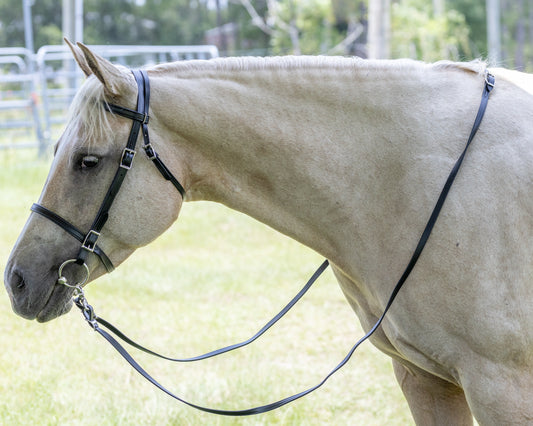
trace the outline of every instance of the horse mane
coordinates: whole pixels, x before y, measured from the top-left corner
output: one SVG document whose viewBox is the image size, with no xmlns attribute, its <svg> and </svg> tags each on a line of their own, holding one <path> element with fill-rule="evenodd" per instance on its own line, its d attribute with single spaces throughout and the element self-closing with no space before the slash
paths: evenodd
<svg viewBox="0 0 533 426">
<path fill-rule="evenodd" d="M 446 71 L 452 70 L 473 73 L 483 73 L 487 67 L 484 61 L 460 62 L 442 61 L 432 64 L 425 63 L 408 59 L 386 60 L 373 61 L 354 57 L 302 56 L 285 56 L 283 57 L 251 57 L 219 58 L 208 60 L 181 61 L 163 64 L 150 68 L 150 73 L 161 73 L 173 75 L 183 78 L 193 78 L 200 73 L 246 71 L 308 69 L 313 69 L 326 73 L 332 69 L 358 71 L 363 72 L 371 78 L 380 78 L 384 73 L 417 72 L 422 72 L 431 68 Z M 69 109 L 67 124 L 64 136 L 67 140 L 75 138 L 82 138 L 83 142 L 90 145 L 91 141 L 100 141 L 107 140 L 111 127 L 109 121 L 110 114 L 103 109 L 103 103 L 108 101 L 105 96 L 104 87 L 94 75 L 86 80 L 74 98 Z"/>
<path fill-rule="evenodd" d="M 195 76 L 198 72 L 225 71 L 231 72 L 238 71 L 282 70 L 301 69 L 311 69 L 328 71 L 332 69 L 361 71 L 374 73 L 422 70 L 430 68 L 441 70 L 456 70 L 481 74 L 485 71 L 487 64 L 479 59 L 469 62 L 462 62 L 442 61 L 431 64 L 410 59 L 378 60 L 370 60 L 357 57 L 323 56 L 281 56 L 279 57 L 240 57 L 218 58 L 207 60 L 179 61 L 158 65 L 150 69 L 153 73 L 165 73 L 178 75 L 182 78 L 188 75 Z"/>
<path fill-rule="evenodd" d="M 487 68 L 487 62 L 480 59 L 476 59 L 476 60 L 465 62 L 440 61 L 433 64 L 434 69 L 449 70 L 460 70 L 472 73 L 479 74 L 484 74 Z"/>
</svg>

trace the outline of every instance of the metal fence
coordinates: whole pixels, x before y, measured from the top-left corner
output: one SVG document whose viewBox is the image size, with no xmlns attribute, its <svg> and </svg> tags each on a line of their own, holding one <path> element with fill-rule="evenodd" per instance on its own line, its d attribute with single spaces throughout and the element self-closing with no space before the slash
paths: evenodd
<svg viewBox="0 0 533 426">
<path fill-rule="evenodd" d="M 74 96 L 84 79 L 84 75 L 76 64 L 68 47 L 63 45 L 41 47 L 36 54 L 22 48 L 0 48 L 0 132 L 0 149 L 25 148 L 38 148 L 39 153 L 43 153 L 53 140 L 57 137 L 66 116 L 66 112 Z M 98 45 L 90 47 L 93 51 L 113 62 L 132 68 L 179 60 L 202 59 L 209 59 L 219 56 L 216 46 L 152 46 Z"/>
<path fill-rule="evenodd" d="M 43 142 L 43 136 L 38 105 L 38 100 L 35 76 L 35 69 L 34 56 L 32 52 L 23 48 L 5 48 L 0 50 L 0 132 L 2 132 L 0 136 L 0 148 L 22 148 L 38 146 Z"/>
</svg>

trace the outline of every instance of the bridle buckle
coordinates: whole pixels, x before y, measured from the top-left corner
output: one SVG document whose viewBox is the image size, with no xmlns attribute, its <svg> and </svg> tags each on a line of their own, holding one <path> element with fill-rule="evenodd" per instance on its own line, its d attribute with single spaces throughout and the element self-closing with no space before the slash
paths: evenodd
<svg viewBox="0 0 533 426">
<path fill-rule="evenodd" d="M 92 229 L 91 229 L 86 236 L 81 246 L 81 248 L 86 250 L 92 253 L 94 252 L 98 238 L 100 237 L 100 233 Z"/>
<path fill-rule="evenodd" d="M 494 77 L 486 68 L 484 76 L 486 85 L 490 87 L 491 89 L 494 88 Z"/>
<path fill-rule="evenodd" d="M 145 144 L 143 147 L 146 153 L 148 158 L 151 160 L 153 160 L 157 158 L 157 155 L 151 143 L 147 143 L 149 144 Z"/>
<path fill-rule="evenodd" d="M 122 155 L 120 163 L 120 167 L 127 170 L 130 170 L 132 166 L 133 160 L 136 154 L 135 150 L 129 148 L 125 148 Z"/>
</svg>

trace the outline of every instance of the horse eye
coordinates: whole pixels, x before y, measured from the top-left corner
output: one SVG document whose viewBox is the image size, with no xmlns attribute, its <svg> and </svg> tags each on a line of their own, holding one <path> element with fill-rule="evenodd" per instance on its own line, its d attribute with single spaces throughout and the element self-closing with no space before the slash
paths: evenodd
<svg viewBox="0 0 533 426">
<path fill-rule="evenodd" d="M 98 157 L 90 155 L 83 157 L 81 163 L 81 168 L 83 169 L 87 169 L 96 167 L 98 165 L 99 159 Z"/>
</svg>

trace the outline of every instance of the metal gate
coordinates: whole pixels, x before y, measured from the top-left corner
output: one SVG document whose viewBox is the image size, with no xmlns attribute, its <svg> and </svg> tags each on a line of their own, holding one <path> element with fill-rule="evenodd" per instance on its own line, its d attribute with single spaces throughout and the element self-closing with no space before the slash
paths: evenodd
<svg viewBox="0 0 533 426">
<path fill-rule="evenodd" d="M 17 129 L 22 132 L 24 136 L 10 137 L 0 136 L 0 149 L 38 147 L 40 154 L 44 153 L 53 140 L 58 138 L 66 118 L 66 112 L 76 92 L 84 80 L 84 75 L 76 64 L 67 45 L 42 46 L 35 56 L 25 49 L 14 48 L 0 49 L 0 130 Z M 210 59 L 219 56 L 216 46 L 137 46 L 115 45 L 91 45 L 91 50 L 115 63 L 131 68 L 154 65 L 159 63 L 195 59 Z"/>
<path fill-rule="evenodd" d="M 0 56 L 0 140 L 4 141 L 0 145 L 0 149 L 15 148 L 42 147 L 43 135 L 40 121 L 36 83 L 36 75 L 34 71 L 33 53 L 23 48 L 1 48 Z"/>
</svg>

